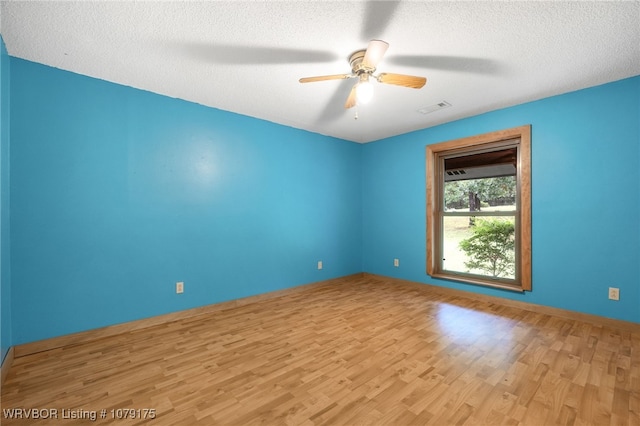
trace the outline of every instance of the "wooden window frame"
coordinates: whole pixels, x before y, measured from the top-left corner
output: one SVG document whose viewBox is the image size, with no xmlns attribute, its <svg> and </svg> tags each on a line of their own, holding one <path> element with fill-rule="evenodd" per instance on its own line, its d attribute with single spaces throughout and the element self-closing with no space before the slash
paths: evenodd
<svg viewBox="0 0 640 426">
<path fill-rule="evenodd" d="M 531 131 L 530 124 L 509 129 L 433 144 L 426 147 L 427 230 L 427 274 L 434 278 L 438 278 L 463 282 L 472 284 L 517 291 L 531 291 L 532 284 L 531 263 Z M 435 253 L 439 252 L 441 225 L 439 212 L 443 179 L 438 160 L 441 156 L 451 152 L 475 151 L 515 140 L 519 139 L 517 166 L 517 179 L 518 191 L 517 208 L 518 212 L 516 232 L 518 232 L 519 242 L 517 249 L 517 265 L 516 278 L 513 284 L 495 281 L 489 278 L 474 277 L 450 273 L 441 269 L 442 262 L 436 262 Z"/>
</svg>

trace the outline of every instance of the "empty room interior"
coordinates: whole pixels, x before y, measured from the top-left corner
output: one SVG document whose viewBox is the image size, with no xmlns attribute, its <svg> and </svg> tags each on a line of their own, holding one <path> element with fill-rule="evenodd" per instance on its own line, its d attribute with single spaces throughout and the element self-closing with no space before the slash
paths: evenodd
<svg viewBox="0 0 640 426">
<path fill-rule="evenodd" d="M 640 1 L 554 2 L 315 1 L 110 2 L 0 1 L 0 264 L 1 424 L 316 425 L 388 424 L 393 425 L 640 425 Z"/>
</svg>

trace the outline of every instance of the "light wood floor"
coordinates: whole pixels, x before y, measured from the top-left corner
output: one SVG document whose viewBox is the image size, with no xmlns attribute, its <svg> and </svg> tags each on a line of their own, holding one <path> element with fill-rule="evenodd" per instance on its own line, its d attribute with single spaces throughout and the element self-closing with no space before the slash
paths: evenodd
<svg viewBox="0 0 640 426">
<path fill-rule="evenodd" d="M 640 334 L 454 296 L 447 296 L 366 276 L 340 286 L 314 287 L 302 292 L 73 346 L 16 358 L 2 390 L 2 408 L 52 408 L 72 410 L 98 410 L 98 420 L 2 420 L 2 424 L 95 424 L 214 425 L 288 424 L 293 425 L 419 424 L 594 425 L 640 425 Z M 155 420 L 113 420 L 111 409 L 155 409 Z M 106 420 L 99 419 L 102 408 L 106 410 Z"/>
</svg>

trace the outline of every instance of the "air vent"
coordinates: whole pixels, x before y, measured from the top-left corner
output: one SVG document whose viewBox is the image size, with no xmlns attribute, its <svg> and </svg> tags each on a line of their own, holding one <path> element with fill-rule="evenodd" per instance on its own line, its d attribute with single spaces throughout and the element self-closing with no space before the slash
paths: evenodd
<svg viewBox="0 0 640 426">
<path fill-rule="evenodd" d="M 451 106 L 451 104 L 445 101 L 442 101 L 438 103 L 433 105 L 424 107 L 417 110 L 420 113 L 424 114 L 428 114 L 438 110 L 446 108 Z"/>
<path fill-rule="evenodd" d="M 461 170 L 450 170 L 445 172 L 450 176 L 455 176 L 464 175 L 466 174 L 465 170 L 459 169 Z"/>
</svg>

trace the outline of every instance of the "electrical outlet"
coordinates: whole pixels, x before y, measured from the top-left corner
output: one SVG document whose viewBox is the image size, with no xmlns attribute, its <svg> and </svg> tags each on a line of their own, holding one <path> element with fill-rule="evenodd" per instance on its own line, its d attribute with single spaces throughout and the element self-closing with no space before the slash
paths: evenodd
<svg viewBox="0 0 640 426">
<path fill-rule="evenodd" d="M 176 282 L 176 293 L 178 294 L 182 294 L 184 291 L 184 282 Z"/>
<path fill-rule="evenodd" d="M 395 258 L 393 263 L 394 265 L 394 267 L 399 267 L 399 259 Z"/>
<path fill-rule="evenodd" d="M 322 261 L 318 261 L 317 264 L 317 268 L 318 270 L 322 270 L 323 268 L 323 263 Z"/>
<path fill-rule="evenodd" d="M 620 295 L 619 288 L 609 287 L 608 296 L 609 299 L 612 300 L 616 300 L 616 301 L 620 299 Z"/>
</svg>

